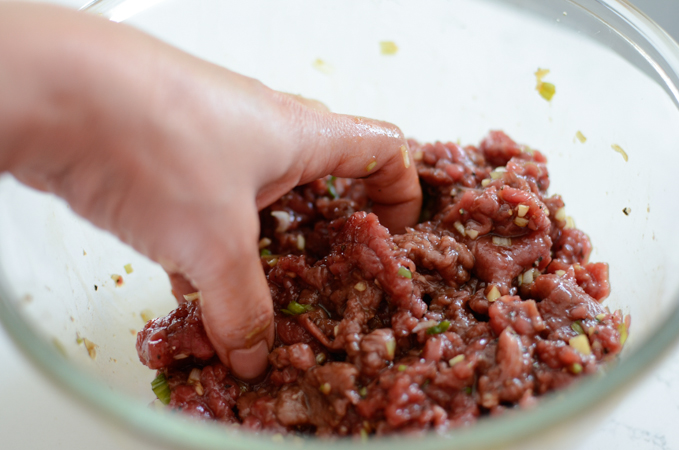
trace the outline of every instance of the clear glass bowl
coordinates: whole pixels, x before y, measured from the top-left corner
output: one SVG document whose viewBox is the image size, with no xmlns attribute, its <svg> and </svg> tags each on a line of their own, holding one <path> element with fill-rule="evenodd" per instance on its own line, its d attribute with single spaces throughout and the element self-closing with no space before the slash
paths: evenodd
<svg viewBox="0 0 679 450">
<path fill-rule="evenodd" d="M 515 0 L 345 1 L 291 0 L 138 0 L 94 2 L 86 8 L 117 21 L 125 21 L 201 57 L 259 79 L 274 88 L 319 99 L 336 111 L 385 119 L 398 124 L 408 135 L 421 140 L 458 140 L 475 144 L 490 129 L 503 129 L 516 140 L 543 151 L 549 157 L 553 192 L 562 194 L 577 225 L 589 234 L 594 244 L 593 261 L 609 261 L 612 291 L 606 305 L 633 315 L 631 335 L 619 362 L 567 391 L 545 398 L 536 408 L 489 419 L 444 437 L 432 435 L 417 441 L 418 448 L 485 448 L 514 441 L 523 447 L 546 433 L 576 439 L 583 423 L 595 423 L 610 400 L 618 397 L 673 344 L 679 332 L 677 213 L 671 184 L 679 161 L 679 46 L 650 20 L 624 0 Z M 356 445 L 352 441 L 278 440 L 191 421 L 150 409 L 152 372 L 137 362 L 134 333 L 144 325 L 141 315 L 165 315 L 174 305 L 163 270 L 108 235 L 75 216 L 61 200 L 26 189 L 6 175 L 0 181 L 0 319 L 16 342 L 47 376 L 130 430 L 177 447 L 200 449 L 232 448 L 345 447 Z M 537 68 L 551 69 L 546 81 L 556 84 L 556 96 L 548 103 L 535 91 Z M 411 446 L 407 439 L 372 439 L 366 446 L 380 448 Z M 379 52 L 382 41 L 394 41 L 399 51 L 388 56 Z M 96 345 L 94 360 L 76 335 Z M 123 275 L 124 285 L 117 288 L 110 275 Z M 614 143 L 626 151 L 628 160 L 611 148 Z M 579 130 L 588 138 L 583 144 L 574 137 Z"/>
</svg>

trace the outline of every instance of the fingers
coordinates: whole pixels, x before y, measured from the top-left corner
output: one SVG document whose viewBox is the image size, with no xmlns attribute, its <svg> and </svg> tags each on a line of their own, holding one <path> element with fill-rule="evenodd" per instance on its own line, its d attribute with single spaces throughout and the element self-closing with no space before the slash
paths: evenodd
<svg viewBox="0 0 679 450">
<path fill-rule="evenodd" d="M 196 256 L 191 256 L 184 261 L 189 271 L 185 272 L 193 285 L 201 291 L 203 325 L 221 361 L 229 367 L 236 376 L 246 380 L 256 378 L 264 372 L 268 364 L 267 357 L 274 340 L 273 308 L 270 293 L 258 255 L 258 218 L 254 206 L 245 205 L 225 221 L 222 216 L 220 229 L 216 234 L 206 233 L 213 238 L 207 239 L 196 250 Z M 174 281 L 173 288 L 186 289 L 187 285 Z"/>
<path fill-rule="evenodd" d="M 365 178 L 367 193 L 373 202 L 373 210 L 379 217 L 381 222 L 393 232 L 403 232 L 405 227 L 414 225 L 419 217 L 421 205 L 421 190 L 415 166 L 406 141 L 400 129 L 389 123 L 352 116 L 328 114 L 316 114 L 316 129 L 307 134 L 308 164 L 303 178 L 315 179 L 325 174 L 330 173 L 336 176 L 354 178 Z"/>
<path fill-rule="evenodd" d="M 287 114 L 294 123 L 290 126 L 300 131 L 299 139 L 301 150 L 299 184 L 307 183 L 328 174 L 349 178 L 365 178 L 367 194 L 373 202 L 373 211 L 378 214 L 381 222 L 393 232 L 402 232 L 406 226 L 413 226 L 419 217 L 422 198 L 416 169 L 406 141 L 400 128 L 388 123 L 360 117 L 334 114 L 320 109 L 305 107 L 310 100 L 304 99 L 303 103 L 289 101 Z"/>
</svg>

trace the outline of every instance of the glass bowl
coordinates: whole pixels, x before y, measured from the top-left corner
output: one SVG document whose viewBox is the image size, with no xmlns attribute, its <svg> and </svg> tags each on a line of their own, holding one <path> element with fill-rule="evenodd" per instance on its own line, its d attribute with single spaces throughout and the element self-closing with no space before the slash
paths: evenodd
<svg viewBox="0 0 679 450">
<path fill-rule="evenodd" d="M 631 334 L 620 360 L 570 389 L 544 398 L 537 407 L 482 420 L 472 427 L 417 439 L 418 448 L 485 448 L 513 442 L 522 449 L 558 434 L 561 439 L 576 439 L 585 424 L 596 424 L 606 411 L 674 343 L 679 331 L 679 263 L 675 226 L 678 218 L 670 184 L 679 161 L 679 45 L 625 0 L 506 0 L 426 0 L 345 0 L 341 2 L 310 0 L 135 0 L 94 1 L 86 10 L 131 24 L 189 52 L 258 79 L 274 88 L 321 100 L 334 111 L 384 119 L 398 124 L 407 135 L 425 141 L 441 139 L 476 144 L 489 129 L 502 129 L 519 142 L 541 150 L 548 156 L 552 182 L 550 192 L 561 194 L 578 226 L 589 234 L 594 245 L 591 261 L 609 261 L 612 292 L 605 305 L 632 315 Z M 352 447 L 356 442 L 256 436 L 243 431 L 199 423 L 147 407 L 153 396 L 149 384 L 155 375 L 138 362 L 133 342 L 146 317 L 164 315 L 175 306 L 166 276 L 158 266 L 73 214 L 62 200 L 27 189 L 8 176 L 1 177 L 0 190 L 0 319 L 16 343 L 47 376 L 131 432 L 180 448 L 213 449 Z M 551 70 L 545 80 L 556 85 L 556 93 L 549 103 L 537 93 L 535 74 L 539 67 Z M 407 438 L 372 439 L 365 444 L 375 449 L 413 445 Z M 380 51 L 383 42 L 394 42 L 397 53 Z M 117 288 L 114 275 L 122 276 L 125 283 Z M 575 137 L 578 131 L 588 138 L 584 143 Z M 625 157 L 612 147 L 624 149 Z"/>
</svg>

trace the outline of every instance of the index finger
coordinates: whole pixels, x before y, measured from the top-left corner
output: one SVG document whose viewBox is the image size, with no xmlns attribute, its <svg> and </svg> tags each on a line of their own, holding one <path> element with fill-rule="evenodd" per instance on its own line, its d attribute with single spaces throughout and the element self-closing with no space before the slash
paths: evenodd
<svg viewBox="0 0 679 450">
<path fill-rule="evenodd" d="M 406 141 L 400 129 L 392 124 L 365 118 L 327 113 L 318 113 L 318 132 L 306 138 L 311 141 L 305 146 L 307 161 L 302 177 L 304 183 L 328 174 L 349 178 L 364 178 L 368 196 L 373 202 L 373 210 L 378 216 L 381 222 L 393 232 L 402 232 L 406 226 L 413 226 L 417 221 L 421 210 L 422 196 L 416 169 Z"/>
<path fill-rule="evenodd" d="M 299 133 L 297 137 L 301 169 L 298 184 L 304 184 L 327 175 L 348 178 L 364 178 L 366 187 L 366 193 L 373 203 L 373 210 L 378 216 L 382 224 L 388 227 L 392 233 L 403 232 L 406 226 L 412 226 L 417 223 L 422 203 L 422 194 L 415 165 L 406 140 L 401 130 L 395 125 L 381 121 L 355 116 L 336 114 L 316 108 L 310 108 L 302 102 L 287 100 L 290 120 L 294 122 Z"/>
</svg>

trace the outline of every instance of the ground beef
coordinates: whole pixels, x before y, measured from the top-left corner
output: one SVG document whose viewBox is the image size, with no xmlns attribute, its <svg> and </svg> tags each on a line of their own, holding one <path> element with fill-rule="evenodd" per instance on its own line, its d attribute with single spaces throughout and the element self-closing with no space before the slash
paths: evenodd
<svg viewBox="0 0 679 450">
<path fill-rule="evenodd" d="M 534 404 L 537 396 L 567 386 L 620 353 L 630 322 L 618 311 L 611 313 L 599 303 L 609 295 L 608 265 L 588 262 L 592 246 L 586 234 L 573 227 L 560 196 L 547 196 L 549 181 L 545 157 L 538 151 L 519 145 L 501 131 L 493 131 L 478 147 L 447 143 L 421 144 L 409 141 L 425 198 L 420 224 L 394 237 L 370 210 L 362 182 L 330 177 L 296 188 L 261 213 L 261 258 L 273 298 L 277 341 L 269 357 L 270 369 L 262 379 L 248 383 L 234 379 L 216 357 L 202 326 L 199 301 L 184 301 L 166 317 L 150 321 L 138 335 L 137 348 L 141 362 L 165 376 L 171 389 L 170 406 L 200 418 L 239 424 L 256 431 L 336 436 L 435 431 L 470 425 L 480 417 Z"/>
</svg>

